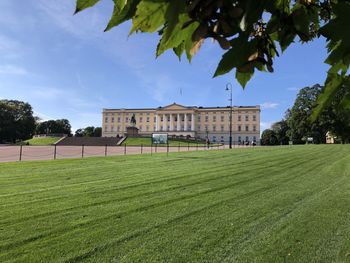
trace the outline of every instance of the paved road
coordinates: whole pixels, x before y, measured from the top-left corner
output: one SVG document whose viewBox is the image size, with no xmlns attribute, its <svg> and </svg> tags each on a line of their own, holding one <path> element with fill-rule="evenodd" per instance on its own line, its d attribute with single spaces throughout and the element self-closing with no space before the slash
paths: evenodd
<svg viewBox="0 0 350 263">
<path fill-rule="evenodd" d="M 167 152 L 167 147 L 153 147 L 127 146 L 128 147 L 120 146 L 110 146 L 106 148 L 103 146 L 57 146 L 55 151 L 55 146 L 22 146 L 22 151 L 20 146 L 0 146 L 0 162 L 28 161 L 31 160 L 49 160 L 56 159 L 77 158 L 99 156 L 106 156 L 138 154 L 149 154 L 157 152 Z M 191 151 L 202 150 L 207 150 L 206 147 L 169 147 L 169 152 Z M 219 147 L 214 147 L 211 149 L 225 149 L 224 145 Z"/>
</svg>

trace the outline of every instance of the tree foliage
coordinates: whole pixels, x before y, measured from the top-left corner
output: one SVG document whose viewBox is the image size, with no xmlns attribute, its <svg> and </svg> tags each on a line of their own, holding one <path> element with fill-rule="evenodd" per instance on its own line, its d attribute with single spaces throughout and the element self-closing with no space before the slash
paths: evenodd
<svg viewBox="0 0 350 263">
<path fill-rule="evenodd" d="M 345 87 L 350 90 L 350 78 L 348 72 L 350 60 L 350 36 L 348 27 L 350 23 L 350 0 L 344 0 L 244 0 L 113 0 L 114 4 L 113 14 L 106 28 L 108 30 L 128 20 L 133 21 L 130 33 L 139 32 L 157 33 L 160 38 L 156 50 L 157 57 L 171 48 L 179 58 L 185 53 L 189 61 L 198 50 L 206 39 L 211 38 L 215 40 L 225 52 L 214 74 L 215 77 L 235 70 L 236 79 L 244 86 L 251 78 L 256 70 L 273 72 L 273 62 L 276 56 L 284 51 L 295 41 L 307 42 L 322 37 L 326 38 L 329 55 L 325 62 L 330 65 L 325 84 L 325 88 L 317 103 L 313 118 L 316 119 L 318 115 L 330 102 L 340 88 Z M 101 0 L 77 0 L 77 12 L 94 5 Z M 341 103 L 342 107 L 350 107 L 350 95 L 343 98 Z"/>
<path fill-rule="evenodd" d="M 35 128 L 35 120 L 32 109 L 31 105 L 25 102 L 14 100 L 0 100 L 0 143 L 9 142 L 13 143 L 19 140 L 25 140 L 31 138 L 34 132 Z"/>
<path fill-rule="evenodd" d="M 347 109 L 340 106 L 342 99 L 348 95 L 349 91 L 344 87 L 338 91 L 328 105 L 320 113 L 314 121 L 311 120 L 312 115 L 317 104 L 318 98 L 323 94 L 325 87 L 324 87 L 317 84 L 311 87 L 306 87 L 300 90 L 295 101 L 293 106 L 286 112 L 285 120 L 282 120 L 273 124 L 271 129 L 274 133 L 279 144 L 287 144 L 289 140 L 296 144 L 300 144 L 305 143 L 307 138 L 311 136 L 314 140 L 314 143 L 325 143 L 326 133 L 330 132 L 338 137 L 343 143 L 350 142 L 350 109 Z"/>
<path fill-rule="evenodd" d="M 78 137 L 101 137 L 102 135 L 102 128 L 100 127 L 89 126 L 85 128 L 81 128 L 77 130 L 76 129 L 75 136 Z"/>
<path fill-rule="evenodd" d="M 69 120 L 65 119 L 59 119 L 57 120 L 50 120 L 38 123 L 37 127 L 36 128 L 36 134 L 64 134 L 71 135 L 71 126 Z"/>
<path fill-rule="evenodd" d="M 279 143 L 276 134 L 273 130 L 269 129 L 265 129 L 267 130 L 264 130 L 261 136 L 261 145 L 270 146 L 274 145 L 278 145 Z"/>
</svg>

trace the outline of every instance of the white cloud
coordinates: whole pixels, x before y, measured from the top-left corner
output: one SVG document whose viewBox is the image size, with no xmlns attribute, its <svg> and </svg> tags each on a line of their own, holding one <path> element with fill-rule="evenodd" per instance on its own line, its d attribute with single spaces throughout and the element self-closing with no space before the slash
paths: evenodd
<svg viewBox="0 0 350 263">
<path fill-rule="evenodd" d="M 67 0 L 55 1 L 57 0 L 38 0 L 36 3 L 39 8 L 49 19 L 49 23 L 53 22 L 59 27 L 77 37 L 85 39 L 95 39 L 99 35 L 103 34 L 103 30 L 105 26 L 105 20 L 96 8 L 89 9 L 87 14 L 83 13 L 78 15 L 72 15 L 75 10 L 75 1 Z"/>
<path fill-rule="evenodd" d="M 301 89 L 297 87 L 288 87 L 287 90 L 290 91 L 298 91 Z"/>
<path fill-rule="evenodd" d="M 14 65 L 7 64 L 9 65 L 0 65 L 0 74 L 13 75 L 27 75 L 28 73 L 29 72 L 25 69 L 21 67 Z"/>
<path fill-rule="evenodd" d="M 266 102 L 259 105 L 262 107 L 260 108 L 265 109 L 275 109 L 277 108 L 279 104 L 277 103 L 270 102 Z"/>
</svg>

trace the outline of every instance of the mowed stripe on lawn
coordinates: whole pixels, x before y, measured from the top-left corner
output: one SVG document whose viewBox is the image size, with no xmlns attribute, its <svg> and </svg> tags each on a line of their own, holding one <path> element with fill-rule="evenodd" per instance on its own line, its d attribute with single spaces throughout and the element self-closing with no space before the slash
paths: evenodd
<svg viewBox="0 0 350 263">
<path fill-rule="evenodd" d="M 2 212 L 0 216 L 0 261 L 95 261 L 171 261 L 175 262 L 202 261 L 236 261 L 240 262 L 265 261 L 308 261 L 347 260 L 349 245 L 342 234 L 329 237 L 337 228 L 347 232 L 349 209 L 349 178 L 350 148 L 346 146 L 313 146 L 307 147 L 252 149 L 171 154 L 167 157 L 161 154 L 153 156 L 137 156 L 23 163 L 0 165 L 0 207 Z"/>
</svg>

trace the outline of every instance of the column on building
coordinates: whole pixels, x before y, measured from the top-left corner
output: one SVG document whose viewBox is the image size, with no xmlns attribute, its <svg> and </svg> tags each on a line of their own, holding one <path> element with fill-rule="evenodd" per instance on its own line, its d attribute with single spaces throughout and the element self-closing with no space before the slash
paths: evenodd
<svg viewBox="0 0 350 263">
<path fill-rule="evenodd" d="M 159 131 L 159 117 L 157 113 L 156 114 L 155 118 L 156 116 L 156 126 L 155 131 Z"/>
<path fill-rule="evenodd" d="M 194 131 L 195 129 L 195 117 L 194 113 L 192 113 L 191 120 L 191 130 Z"/>
<path fill-rule="evenodd" d="M 181 114 L 177 114 L 177 131 L 180 131 L 181 129 L 180 115 Z"/>
<path fill-rule="evenodd" d="M 170 114 L 170 130 L 173 131 L 174 129 L 173 116 L 173 114 Z"/>
<path fill-rule="evenodd" d="M 188 130 L 188 126 L 187 113 L 185 113 L 184 116 L 184 123 L 185 121 L 184 126 L 184 131 L 187 131 Z"/>
<path fill-rule="evenodd" d="M 162 131 L 166 131 L 166 127 L 167 129 L 166 124 L 166 115 L 164 114 L 162 114 L 163 121 L 162 126 L 163 127 Z"/>
</svg>

